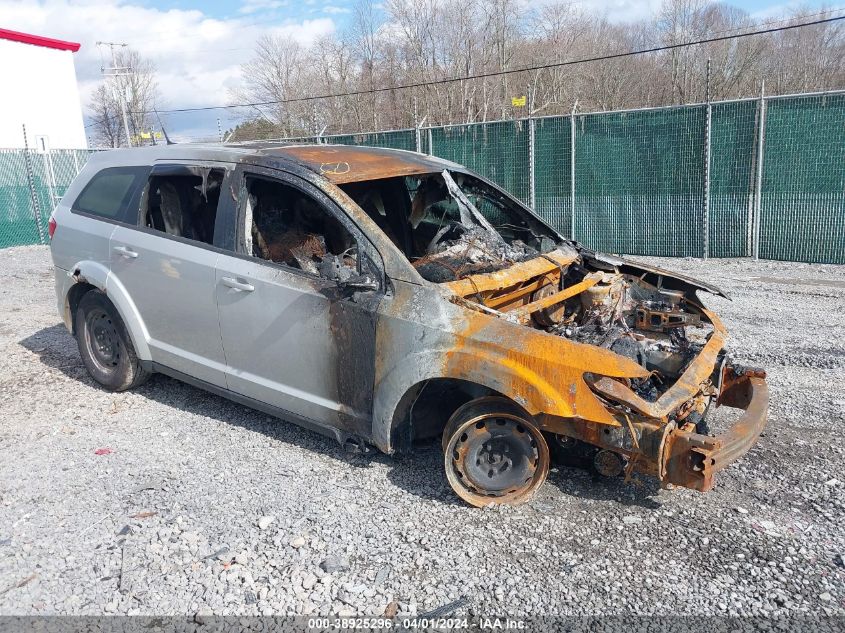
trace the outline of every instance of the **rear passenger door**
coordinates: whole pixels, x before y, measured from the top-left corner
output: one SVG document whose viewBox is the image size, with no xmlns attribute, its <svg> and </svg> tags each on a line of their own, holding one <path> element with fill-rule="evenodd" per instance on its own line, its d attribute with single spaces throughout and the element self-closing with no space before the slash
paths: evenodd
<svg viewBox="0 0 845 633">
<path fill-rule="evenodd" d="M 110 248 L 112 282 L 122 285 L 135 305 L 144 325 L 153 362 L 220 387 L 226 387 L 225 363 L 219 329 L 215 291 L 215 264 L 223 245 L 231 244 L 231 222 L 232 196 L 228 193 L 233 165 L 213 162 L 173 162 L 154 165 L 142 193 L 135 226 L 118 225 L 111 237 Z"/>
</svg>

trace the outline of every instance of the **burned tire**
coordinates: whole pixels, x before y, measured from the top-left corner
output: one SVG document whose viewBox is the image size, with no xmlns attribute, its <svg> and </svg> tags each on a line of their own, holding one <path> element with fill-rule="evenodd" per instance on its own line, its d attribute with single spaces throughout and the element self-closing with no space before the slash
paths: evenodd
<svg viewBox="0 0 845 633">
<path fill-rule="evenodd" d="M 485 397 L 468 402 L 457 410 L 446 425 L 443 438 L 444 460 L 447 479 L 458 496 L 471 505 L 481 507 L 490 504 L 516 504 L 528 501 L 547 478 L 550 458 L 548 446 L 541 432 L 522 409 L 509 400 L 499 397 Z"/>
<path fill-rule="evenodd" d="M 141 385 L 149 376 L 149 372 L 142 367 L 124 324 L 110 300 L 100 290 L 91 290 L 83 296 L 74 315 L 76 336 L 79 350 L 83 363 L 93 379 L 105 388 L 112 391 L 123 391 Z"/>
</svg>

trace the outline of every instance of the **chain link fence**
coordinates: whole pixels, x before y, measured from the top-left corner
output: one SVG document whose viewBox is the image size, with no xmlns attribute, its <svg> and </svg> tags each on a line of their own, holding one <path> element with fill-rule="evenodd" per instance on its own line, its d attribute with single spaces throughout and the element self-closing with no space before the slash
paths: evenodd
<svg viewBox="0 0 845 633">
<path fill-rule="evenodd" d="M 759 222 L 755 232 L 759 235 L 759 258 L 845 263 L 845 93 L 810 97 L 774 99 L 766 103 Z"/>
<path fill-rule="evenodd" d="M 0 248 L 19 245 L 47 243 L 47 225 L 52 210 L 61 199 L 70 184 L 84 166 L 93 150 L 56 150 L 41 152 L 13 149 L 0 149 Z"/>
<path fill-rule="evenodd" d="M 573 237 L 590 248 L 614 253 L 687 257 L 744 257 L 845 264 L 845 91 L 830 93 L 751 99 L 672 107 L 548 117 L 329 136 L 303 137 L 286 141 L 370 146 L 423 152 L 463 164 L 490 179 L 533 208 L 563 234 Z M 45 242 L 48 216 L 93 150 L 56 150 L 45 153 L 21 150 L 0 150 L 0 247 Z"/>
</svg>

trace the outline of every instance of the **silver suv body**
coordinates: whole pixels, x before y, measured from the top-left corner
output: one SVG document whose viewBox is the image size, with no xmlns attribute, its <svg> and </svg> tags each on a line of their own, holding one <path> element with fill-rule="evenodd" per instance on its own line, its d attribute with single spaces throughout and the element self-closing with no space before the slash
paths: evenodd
<svg viewBox="0 0 845 633">
<path fill-rule="evenodd" d="M 58 309 L 94 379 L 115 391 L 139 385 L 150 373 L 158 371 L 332 436 L 350 448 L 391 453 L 425 437 L 442 436 L 446 474 L 457 494 L 473 505 L 527 500 L 545 478 L 551 452 L 588 454 L 595 468 L 605 475 L 639 472 L 702 491 L 711 488 L 714 473 L 750 449 L 765 424 L 767 395 L 763 371 L 733 366 L 723 352 L 725 332 L 719 319 L 698 300 L 696 292 L 722 293 L 712 285 L 587 250 L 563 238 L 532 212 L 496 186 L 456 164 L 411 152 L 357 147 L 258 144 L 251 146 L 164 146 L 94 154 L 55 211 L 50 224 Z M 725 435 L 708 434 L 705 417 L 711 402 L 744 409 L 741 419 Z"/>
</svg>

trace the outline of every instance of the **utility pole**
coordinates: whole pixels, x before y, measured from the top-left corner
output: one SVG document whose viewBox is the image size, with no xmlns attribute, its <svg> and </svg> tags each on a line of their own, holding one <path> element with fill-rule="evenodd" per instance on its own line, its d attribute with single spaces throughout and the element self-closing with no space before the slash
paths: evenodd
<svg viewBox="0 0 845 633">
<path fill-rule="evenodd" d="M 118 67 L 116 59 L 115 47 L 126 47 L 127 43 L 120 43 L 99 41 L 95 43 L 98 47 L 102 45 L 109 46 L 111 54 L 112 66 L 108 68 L 101 64 L 101 73 L 106 77 L 123 77 L 132 75 L 132 69 L 129 67 Z M 128 146 L 132 147 L 125 97 L 118 80 L 116 78 L 113 85 L 121 110 L 124 128 Z"/>
</svg>

